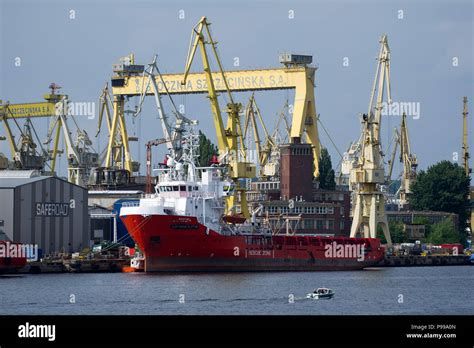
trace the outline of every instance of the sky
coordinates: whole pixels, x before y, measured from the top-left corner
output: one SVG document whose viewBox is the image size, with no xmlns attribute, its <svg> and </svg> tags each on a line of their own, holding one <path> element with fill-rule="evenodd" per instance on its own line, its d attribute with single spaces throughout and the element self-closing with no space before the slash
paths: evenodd
<svg viewBox="0 0 474 348">
<path fill-rule="evenodd" d="M 336 147 L 320 127 L 321 144 L 329 149 L 335 168 L 340 159 L 338 152 L 344 152 L 350 143 L 360 136 L 360 114 L 367 112 L 376 66 L 380 35 L 387 34 L 391 53 L 391 89 L 393 101 L 413 105 L 420 113 L 407 118 L 412 150 L 417 155 L 420 170 L 441 160 L 461 160 L 462 122 L 462 97 L 468 96 L 470 147 L 474 153 L 474 123 L 473 119 L 474 87 L 473 70 L 474 0 L 367 1 L 174 1 L 0 0 L 0 99 L 14 103 L 41 101 L 51 82 L 59 84 L 72 102 L 95 103 L 95 118 L 84 115 L 76 117 L 79 126 L 89 133 L 97 150 L 101 151 L 107 143 L 106 125 L 96 139 L 98 100 L 101 90 L 112 74 L 112 64 L 133 51 L 137 64 L 147 64 L 156 53 L 162 73 L 183 72 L 192 28 L 202 16 L 207 16 L 212 25 L 212 32 L 218 43 L 220 57 L 226 70 L 280 67 L 277 55 L 287 52 L 313 55 L 313 63 L 317 66 L 315 91 L 317 112 Z M 132 144 L 132 156 L 142 163 L 141 174 L 145 171 L 145 142 L 162 136 L 153 99 L 147 97 L 141 116 L 127 119 L 129 135 L 140 137 L 140 142 Z M 175 104 L 184 104 L 187 117 L 200 120 L 199 128 L 215 141 L 216 137 L 208 99 L 201 95 L 174 96 Z M 256 93 L 256 99 L 268 128 L 272 131 L 278 114 L 288 97 L 291 105 L 294 94 L 290 91 L 265 91 Z M 381 133 L 384 148 L 388 147 L 394 128 L 400 124 L 400 115 L 383 116 Z M 46 136 L 49 119 L 34 120 L 35 128 L 43 140 Z M 250 93 L 235 93 L 234 98 L 246 105 Z M 8 142 L 0 140 L 0 151 L 9 156 Z M 66 159 L 60 159 L 60 174 L 65 175 Z M 155 149 L 156 162 L 162 158 L 163 149 Z M 193 71 L 202 71 L 200 59 L 193 66 Z M 127 102 L 127 109 L 134 109 L 137 100 Z M 237 56 L 240 66 L 233 66 Z M 165 108 L 170 111 L 170 104 L 165 101 Z M 397 163 L 395 172 L 402 170 Z M 5 134 L 2 124 L 0 135 Z"/>
</svg>

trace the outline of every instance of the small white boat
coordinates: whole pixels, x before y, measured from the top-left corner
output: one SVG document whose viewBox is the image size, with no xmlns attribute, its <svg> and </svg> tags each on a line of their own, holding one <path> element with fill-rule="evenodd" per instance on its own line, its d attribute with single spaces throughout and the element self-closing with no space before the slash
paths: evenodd
<svg viewBox="0 0 474 348">
<path fill-rule="evenodd" d="M 309 293 L 306 297 L 306 298 L 311 299 L 331 299 L 334 295 L 335 294 L 333 290 L 332 289 L 324 288 L 317 288 L 319 289 L 315 289 L 312 293 Z"/>
</svg>

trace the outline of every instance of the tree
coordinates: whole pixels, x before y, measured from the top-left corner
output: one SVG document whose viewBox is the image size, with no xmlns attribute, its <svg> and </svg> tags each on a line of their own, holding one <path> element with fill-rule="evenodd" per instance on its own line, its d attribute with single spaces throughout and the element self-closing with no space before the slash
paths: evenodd
<svg viewBox="0 0 474 348">
<path fill-rule="evenodd" d="M 336 185 L 335 180 L 335 174 L 333 168 L 332 170 L 332 165 L 331 158 L 326 148 L 321 148 L 321 154 L 319 164 L 319 178 L 318 176 L 319 184 L 319 188 L 329 190 L 334 190 Z"/>
<path fill-rule="evenodd" d="M 448 217 L 440 222 L 432 225 L 431 227 L 431 231 L 427 237 L 426 242 L 439 245 L 445 243 L 460 243 L 460 236 L 458 232 L 454 229 L 453 223 Z"/>
<path fill-rule="evenodd" d="M 212 143 L 205 135 L 205 134 L 200 131 L 199 132 L 199 146 L 198 153 L 199 157 L 198 162 L 199 160 L 199 166 L 204 167 L 209 166 L 209 162 L 211 161 L 213 155 L 217 155 L 218 154 L 218 150 L 217 146 Z"/>
<path fill-rule="evenodd" d="M 416 181 L 412 184 L 411 189 L 412 193 L 409 197 L 409 202 L 412 208 L 416 210 L 428 210 L 449 212 L 458 214 L 459 218 L 459 229 L 460 239 L 463 243 L 467 238 L 466 231 L 469 208 L 469 191 L 470 179 L 459 165 L 446 161 L 442 161 L 430 167 L 425 171 L 421 171 L 418 175 Z"/>
<path fill-rule="evenodd" d="M 389 229 L 391 238 L 393 243 L 402 243 L 407 241 L 407 237 L 404 231 L 404 224 L 400 222 L 394 222 L 390 221 L 389 224 Z M 382 226 L 378 226 L 377 231 L 377 238 L 380 238 L 383 244 L 387 243 L 385 236 L 381 227 Z"/>
</svg>

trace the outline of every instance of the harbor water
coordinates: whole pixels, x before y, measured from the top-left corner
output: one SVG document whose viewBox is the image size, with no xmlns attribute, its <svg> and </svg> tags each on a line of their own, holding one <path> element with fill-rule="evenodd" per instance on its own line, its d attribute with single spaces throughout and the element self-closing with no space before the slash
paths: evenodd
<svg viewBox="0 0 474 348">
<path fill-rule="evenodd" d="M 474 266 L 446 266 L 436 267 L 372 268 L 361 271 L 339 272 L 230 273 L 147 274 L 143 273 L 62 274 L 17 275 L 0 277 L 0 314 L 92 315 L 99 314 L 140 314 L 151 315 L 174 314 L 266 314 L 297 315 L 392 314 L 432 314 L 436 315 L 459 314 L 474 315 Z M 313 300 L 305 299 L 306 294 L 319 287 L 328 287 L 335 291 L 335 298 L 328 300 Z"/>
</svg>

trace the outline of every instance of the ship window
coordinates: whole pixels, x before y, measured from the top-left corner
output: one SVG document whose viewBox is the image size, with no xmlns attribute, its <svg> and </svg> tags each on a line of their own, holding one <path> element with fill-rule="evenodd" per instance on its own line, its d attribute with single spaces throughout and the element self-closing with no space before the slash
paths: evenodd
<svg viewBox="0 0 474 348">
<path fill-rule="evenodd" d="M 192 186 L 188 186 L 188 191 L 192 191 Z"/>
<path fill-rule="evenodd" d="M 176 186 L 172 186 L 173 190 L 174 191 L 178 191 L 178 188 L 180 187 Z"/>
<path fill-rule="evenodd" d="M 186 191 L 186 186 L 180 186 L 180 191 Z"/>
<path fill-rule="evenodd" d="M 198 186 L 194 186 L 194 190 L 197 191 L 198 190 Z"/>
</svg>

